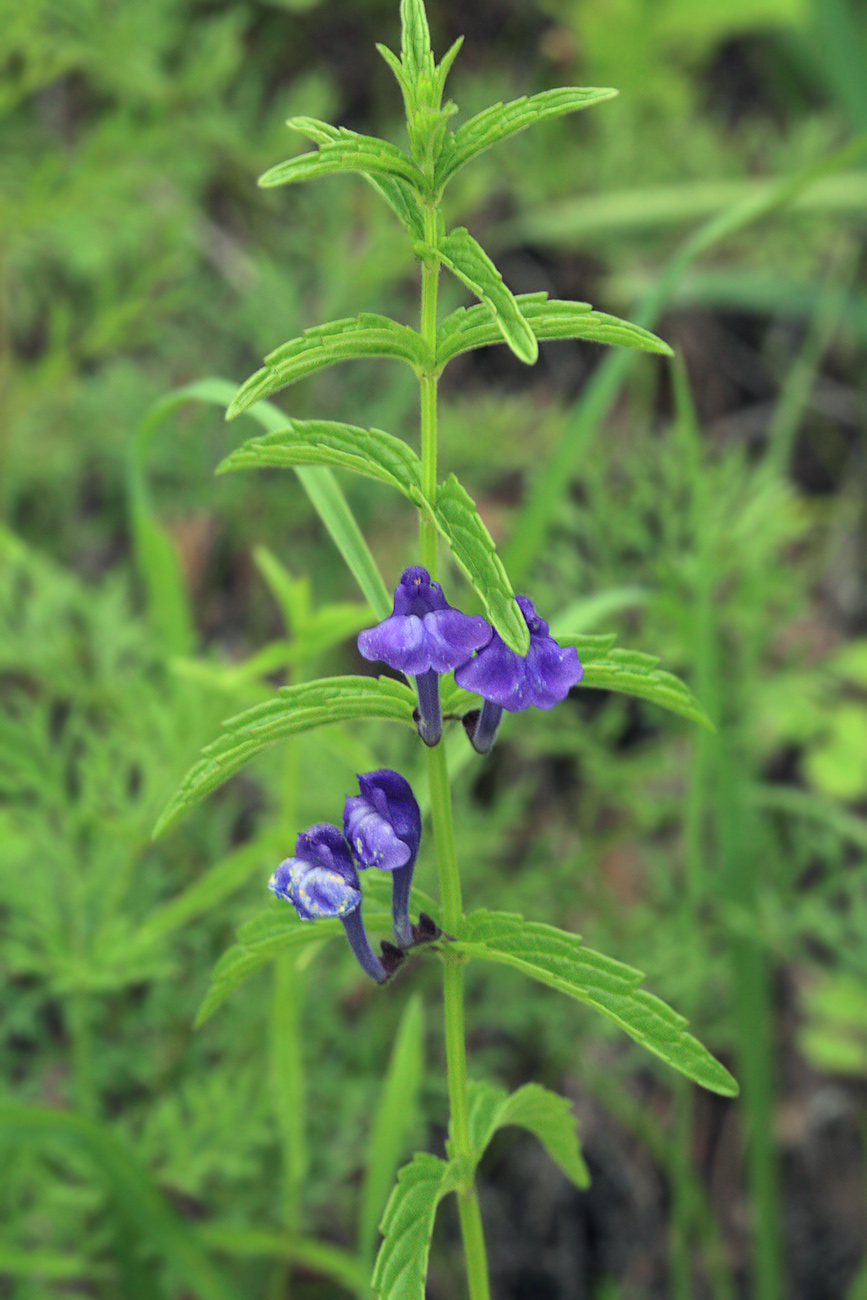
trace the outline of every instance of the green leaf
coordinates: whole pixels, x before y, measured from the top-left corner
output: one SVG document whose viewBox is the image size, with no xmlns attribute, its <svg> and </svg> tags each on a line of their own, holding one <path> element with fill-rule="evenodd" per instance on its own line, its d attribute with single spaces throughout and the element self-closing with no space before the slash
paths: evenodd
<svg viewBox="0 0 867 1300">
<path fill-rule="evenodd" d="M 738 1085 L 726 1069 L 687 1030 L 687 1021 L 659 999 L 639 987 L 644 977 L 639 971 L 585 947 L 579 937 L 542 923 L 528 922 L 518 915 L 478 911 L 467 916 L 452 947 L 455 953 L 511 966 L 532 978 L 598 1010 L 639 1043 L 692 1080 L 717 1093 L 728 1096 L 737 1095 Z"/>
<path fill-rule="evenodd" d="M 613 89 L 563 87 L 549 90 L 505 104 L 499 103 L 491 106 L 467 121 L 450 137 L 446 139 L 435 173 L 437 190 L 441 189 L 462 166 L 495 144 L 539 122 L 575 112 L 614 97 L 619 93 Z"/>
<path fill-rule="evenodd" d="M 401 440 L 381 431 L 321 420 L 293 420 L 284 429 L 247 442 L 224 459 L 217 468 L 217 474 L 240 469 L 271 467 L 293 468 L 299 465 L 326 465 L 350 470 L 383 483 L 401 492 L 419 509 L 432 512 L 423 494 L 421 484 L 421 463 L 413 451 Z"/>
<path fill-rule="evenodd" d="M 650 331 L 605 313 L 594 311 L 588 303 L 549 299 L 545 292 L 518 295 L 515 300 L 522 315 L 537 340 L 578 339 L 630 348 L 665 355 L 672 355 L 671 348 Z M 454 357 L 472 349 L 496 344 L 502 341 L 501 332 L 484 306 L 457 309 L 442 321 L 437 332 L 436 365 L 439 371 Z"/>
<path fill-rule="evenodd" d="M 291 905 L 274 897 L 268 907 L 238 929 L 237 942 L 223 953 L 211 971 L 210 986 L 196 1016 L 195 1027 L 201 1026 L 250 975 L 273 959 L 294 949 L 317 945 L 344 933 L 342 922 L 337 918 L 324 918 L 314 921 L 301 921 Z M 389 911 L 376 911 L 365 917 L 369 924 L 391 928 L 391 916 Z"/>
<path fill-rule="evenodd" d="M 196 1236 L 159 1190 L 131 1147 L 107 1126 L 81 1114 L 34 1105 L 5 1101 L 0 1104 L 0 1128 L 6 1141 L 12 1139 L 32 1147 L 33 1142 L 70 1142 L 87 1154 L 105 1188 L 111 1212 L 120 1220 L 127 1241 L 139 1242 L 168 1265 L 183 1289 L 201 1300 L 237 1300 L 237 1293 L 207 1257 Z"/>
<path fill-rule="evenodd" d="M 458 563 L 480 596 L 489 619 L 506 643 L 518 654 L 526 654 L 529 647 L 529 634 L 526 623 L 517 604 L 507 575 L 490 536 L 472 500 L 455 476 L 451 475 L 437 490 L 435 521 Z"/>
<path fill-rule="evenodd" d="M 407 75 L 412 82 L 417 82 L 424 76 L 432 76 L 434 69 L 434 61 L 431 46 L 429 27 L 423 0 L 401 0 L 400 9 L 401 33 L 401 61 Z"/>
<path fill-rule="evenodd" d="M 510 1096 L 503 1088 L 489 1083 L 473 1081 L 469 1086 L 469 1126 L 474 1162 L 478 1164 L 496 1131 L 510 1125 L 525 1128 L 536 1136 L 552 1159 L 572 1182 L 581 1188 L 589 1186 L 590 1177 L 580 1151 L 576 1123 L 570 1101 L 535 1083 L 525 1085 Z"/>
<path fill-rule="evenodd" d="M 425 193 L 426 187 L 423 175 L 412 159 L 398 147 L 382 139 L 359 134 L 344 128 L 334 128 L 337 134 L 322 142 L 316 150 L 293 157 L 271 168 L 260 177 L 258 183 L 261 188 L 270 188 L 344 172 L 353 172 L 375 176 L 398 177 L 420 193 Z M 290 127 L 297 122 L 305 123 L 304 133 L 308 134 L 313 119 L 290 119 Z"/>
<path fill-rule="evenodd" d="M 437 257 L 463 283 L 478 297 L 488 310 L 503 338 L 515 354 L 526 364 L 533 364 L 538 356 L 538 344 L 532 329 L 523 314 L 516 298 L 506 286 L 498 269 L 475 239 L 462 226 L 452 230 L 436 249 L 422 248 Z"/>
<path fill-rule="evenodd" d="M 437 1206 L 442 1198 L 457 1187 L 457 1176 L 452 1166 L 428 1153 L 419 1153 L 399 1172 L 397 1185 L 392 1192 L 380 1226 L 384 1236 L 377 1258 L 372 1279 L 372 1287 L 379 1300 L 424 1300 L 425 1281 L 431 1238 Z"/>
<path fill-rule="evenodd" d="M 153 833 L 155 838 L 181 817 L 188 808 L 220 785 L 250 759 L 272 744 L 315 728 L 343 721 L 377 719 L 403 722 L 412 727 L 412 711 L 415 705 L 415 694 L 409 687 L 392 679 L 355 676 L 344 676 L 279 688 L 274 699 L 253 707 L 224 722 L 222 735 L 203 749 L 201 759 L 188 773 L 160 817 Z"/>
<path fill-rule="evenodd" d="M 714 731 L 714 726 L 702 706 L 685 684 L 674 675 L 657 667 L 659 660 L 655 657 L 641 652 L 601 646 L 603 639 L 560 634 L 557 639 L 562 645 L 575 645 L 585 672 L 578 687 L 611 690 L 645 699 Z"/>
<path fill-rule="evenodd" d="M 359 1224 L 359 1253 L 362 1259 L 373 1261 L 378 1224 L 412 1125 L 415 1121 L 424 1069 L 424 1014 L 420 996 L 414 995 L 407 1003 L 399 1026 L 382 1090 L 368 1148 Z"/>
<path fill-rule="evenodd" d="M 385 316 L 363 312 L 357 317 L 342 319 L 309 329 L 303 335 L 280 346 L 265 358 L 265 365 L 245 382 L 234 396 L 227 410 L 226 418 L 231 420 L 254 403 L 319 370 L 339 362 L 366 357 L 390 357 L 403 360 L 416 370 L 426 363 L 424 342 L 416 331 Z"/>
</svg>

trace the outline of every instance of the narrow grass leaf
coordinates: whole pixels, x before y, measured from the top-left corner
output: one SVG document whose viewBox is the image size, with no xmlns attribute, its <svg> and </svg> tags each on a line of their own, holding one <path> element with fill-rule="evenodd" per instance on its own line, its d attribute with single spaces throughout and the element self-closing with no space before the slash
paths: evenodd
<svg viewBox="0 0 867 1300">
<path fill-rule="evenodd" d="M 516 602 L 509 579 L 496 551 L 494 543 L 471 498 L 453 474 L 438 489 L 434 516 L 437 527 L 447 542 L 457 562 L 481 598 L 488 617 L 506 643 L 518 654 L 526 654 L 529 647 L 529 634 L 526 623 Z"/>
<path fill-rule="evenodd" d="M 300 465 L 324 465 L 350 470 L 383 483 L 401 492 L 419 509 L 431 512 L 422 491 L 421 461 L 402 440 L 382 431 L 322 420 L 292 420 L 281 430 L 247 442 L 224 459 L 217 468 L 217 473 L 253 468 L 294 468 Z"/>
<path fill-rule="evenodd" d="M 416 331 L 386 316 L 363 312 L 356 317 L 342 319 L 306 330 L 302 335 L 283 344 L 265 357 L 265 365 L 245 382 L 234 396 L 228 407 L 226 418 L 231 420 L 254 403 L 269 396 L 311 374 L 336 363 L 366 357 L 394 358 L 403 360 L 416 370 L 426 363 L 424 342 Z"/>
<path fill-rule="evenodd" d="M 670 346 L 648 330 L 616 317 L 595 310 L 587 303 L 548 299 L 545 293 L 519 294 L 515 300 L 522 315 L 537 340 L 580 339 L 606 345 L 614 345 L 664 355 L 672 355 Z M 483 305 L 457 309 L 442 321 L 437 332 L 436 366 L 440 370 L 456 356 L 468 351 L 502 342 L 501 331 Z"/>
<path fill-rule="evenodd" d="M 294 1263 L 332 1280 L 350 1292 L 361 1293 L 366 1285 L 368 1275 L 361 1264 L 353 1255 L 329 1243 L 310 1238 L 285 1235 L 265 1229 L 240 1226 L 234 1222 L 209 1222 L 198 1227 L 197 1234 L 204 1245 L 216 1252 L 243 1258 L 271 1258 L 287 1263 Z"/>
<path fill-rule="evenodd" d="M 203 749 L 201 758 L 188 773 L 159 819 L 154 831 L 155 838 L 176 821 L 193 805 L 220 785 L 249 760 L 274 743 L 319 727 L 343 721 L 380 719 L 405 723 L 411 727 L 415 696 L 408 686 L 391 679 L 347 675 L 280 688 L 275 698 L 228 719 L 223 725 L 223 734 Z"/>
<path fill-rule="evenodd" d="M 517 300 L 505 284 L 499 271 L 483 249 L 464 227 L 459 227 L 452 230 L 435 251 L 431 250 L 454 275 L 480 299 L 491 315 L 502 337 L 515 354 L 526 364 L 533 364 L 538 356 L 538 345 L 535 334 L 522 312 Z"/>
<path fill-rule="evenodd" d="M 529 922 L 517 915 L 482 911 L 472 913 L 465 919 L 454 946 L 457 953 L 505 964 L 597 1010 L 624 1030 L 629 1036 L 689 1078 L 712 1091 L 728 1096 L 736 1095 L 739 1087 L 730 1074 L 687 1030 L 687 1021 L 657 998 L 639 987 L 644 977 L 641 972 L 585 947 L 579 937 L 541 923 Z"/>
<path fill-rule="evenodd" d="M 576 1123 L 570 1101 L 535 1083 L 527 1084 L 510 1095 L 501 1086 L 475 1081 L 470 1084 L 469 1107 L 470 1137 L 474 1160 L 478 1164 L 495 1133 L 500 1129 L 511 1125 L 524 1128 L 536 1136 L 552 1159 L 572 1182 L 582 1188 L 589 1185 L 590 1177 L 580 1151 Z"/>
<path fill-rule="evenodd" d="M 32 1143 L 70 1142 L 86 1152 L 106 1190 L 112 1211 L 122 1223 L 128 1239 L 138 1239 L 168 1265 L 191 1294 L 202 1300 L 238 1300 L 237 1294 L 208 1258 L 194 1232 L 184 1222 L 162 1194 L 129 1145 L 106 1126 L 84 1115 L 35 1105 L 5 1101 L 0 1104 L 0 1131 L 18 1141 Z"/>
<path fill-rule="evenodd" d="M 378 1224 L 412 1125 L 416 1115 L 424 1069 L 424 1017 L 421 999 L 415 994 L 408 1002 L 402 1016 L 383 1085 L 368 1147 L 359 1226 L 359 1254 L 363 1260 L 373 1261 Z"/>
<path fill-rule="evenodd" d="M 379 1300 L 424 1300 L 425 1282 L 431 1238 L 437 1207 L 441 1199 L 457 1187 L 457 1177 L 451 1165 L 429 1153 L 418 1153 L 398 1174 L 398 1181 L 389 1199 L 380 1227 L 384 1237 L 377 1258 L 372 1279 L 372 1288 Z"/>
</svg>

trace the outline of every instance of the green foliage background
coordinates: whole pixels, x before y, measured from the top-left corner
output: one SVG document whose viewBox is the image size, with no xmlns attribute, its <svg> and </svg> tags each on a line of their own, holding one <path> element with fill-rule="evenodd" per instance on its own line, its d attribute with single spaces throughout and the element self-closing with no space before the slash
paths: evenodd
<svg viewBox="0 0 867 1300">
<path fill-rule="evenodd" d="M 164 803 L 222 718 L 269 698 L 287 673 L 360 671 L 352 637 L 368 616 L 294 475 L 211 475 L 240 439 L 212 407 L 189 401 L 150 426 L 145 417 L 166 392 L 214 373 L 240 380 L 286 338 L 363 309 L 409 318 L 418 271 L 376 196 L 350 177 L 282 191 L 257 190 L 255 178 L 295 147 L 281 123 L 300 112 L 399 139 L 399 103 L 373 42 L 395 42 L 398 5 L 382 0 L 224 4 L 6 1 L 0 8 L 0 683 L 0 1058 L 0 1277 L 9 1296 L 286 1295 L 327 1296 L 358 1282 L 392 1155 L 372 1144 L 383 1073 L 396 1039 L 411 1093 L 398 1159 L 436 1141 L 443 1112 L 437 1035 L 402 1017 L 411 992 L 434 993 L 423 961 L 385 995 L 364 986 L 343 948 L 327 943 L 304 968 L 257 974 L 194 1034 L 211 967 L 262 902 L 264 881 L 303 825 L 333 819 L 358 770 L 410 761 L 403 737 L 351 724 L 302 738 L 289 762 L 276 750 L 155 845 L 149 833 Z M 682 673 L 721 726 L 719 742 L 644 704 L 584 691 L 552 714 L 511 719 L 490 762 L 461 772 L 457 808 L 468 899 L 558 923 L 641 969 L 745 1081 L 743 1109 L 718 1117 L 579 1010 L 498 970 L 471 984 L 473 1059 L 514 1086 L 536 1077 L 575 1094 L 583 1125 L 590 1172 L 605 1177 L 608 1131 L 632 1133 L 668 1187 L 670 1236 L 647 1248 L 667 1279 L 654 1291 L 625 1250 L 587 1260 L 575 1294 L 774 1294 L 783 1255 L 791 1294 L 808 1296 L 819 1263 L 794 1253 L 797 1173 L 828 1146 L 810 1117 L 831 1088 L 855 1152 L 867 1063 L 865 871 L 867 775 L 863 216 L 867 185 L 858 154 L 828 164 L 867 124 L 865 19 L 854 1 L 564 0 L 464 7 L 430 4 L 436 48 L 468 35 L 449 90 L 467 116 L 492 102 L 566 83 L 619 86 L 619 100 L 520 137 L 454 180 L 448 212 L 493 251 L 515 293 L 541 288 L 637 319 L 694 229 L 823 162 L 756 221 L 738 220 L 673 280 L 655 328 L 679 351 L 692 387 L 648 357 L 612 373 L 592 345 L 547 342 L 533 371 L 492 349 L 454 366 L 442 400 L 443 461 L 460 472 L 538 607 L 565 631 L 611 631 Z M 357 361 L 293 387 L 283 409 L 413 435 L 417 418 L 410 374 Z M 347 477 L 344 487 L 389 582 L 413 556 L 412 507 Z M 855 1158 L 854 1192 L 834 1219 L 829 1296 L 865 1295 L 863 1166 Z M 447 1224 L 436 1246 L 431 1294 L 453 1295 L 459 1273 Z M 734 1202 L 760 1226 L 748 1252 L 725 1206 Z M 532 493 L 566 446 L 562 490 Z M 809 1222 L 823 1228 L 827 1187 L 819 1176 Z M 516 1294 L 515 1268 L 499 1275 L 492 1241 L 497 1293 Z M 518 527 L 534 499 L 539 545 Z M 500 1172 L 525 1149 L 501 1147 L 491 1157 Z M 303 1062 L 292 1059 L 292 1017 L 300 1021 Z M 750 1156 L 750 1128 L 777 1138 Z M 742 1144 L 744 1164 L 720 1155 Z"/>
</svg>

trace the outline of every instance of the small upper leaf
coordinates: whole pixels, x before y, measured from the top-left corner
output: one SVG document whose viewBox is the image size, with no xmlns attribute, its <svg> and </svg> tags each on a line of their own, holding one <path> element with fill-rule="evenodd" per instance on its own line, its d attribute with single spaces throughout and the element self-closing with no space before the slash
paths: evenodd
<svg viewBox="0 0 867 1300">
<path fill-rule="evenodd" d="M 510 1125 L 521 1127 L 533 1133 L 570 1180 L 580 1187 L 588 1187 L 590 1178 L 579 1147 L 575 1118 L 568 1100 L 535 1083 L 525 1085 L 509 1096 L 500 1086 L 475 1081 L 470 1084 L 469 1113 L 470 1136 L 474 1161 L 478 1163 L 496 1131 Z"/>
<path fill-rule="evenodd" d="M 371 1283 L 378 1300 L 424 1300 L 425 1281 L 431 1238 L 437 1206 L 442 1198 L 457 1187 L 457 1174 L 451 1165 L 429 1153 L 419 1153 L 399 1171 L 397 1184 L 391 1193 L 380 1227 L 384 1237 L 377 1258 Z"/>
<path fill-rule="evenodd" d="M 541 923 L 529 922 L 517 915 L 482 911 L 471 913 L 464 921 L 454 946 L 458 953 L 509 965 L 537 980 L 597 1009 L 633 1038 L 683 1074 L 712 1091 L 728 1096 L 737 1095 L 738 1085 L 729 1073 L 687 1030 L 687 1021 L 662 1001 L 639 987 L 644 977 L 641 972 L 583 946 L 580 937 Z"/>
<path fill-rule="evenodd" d="M 527 364 L 533 364 L 538 356 L 538 345 L 535 334 L 523 314 L 517 300 L 505 284 L 499 271 L 483 249 L 464 227 L 459 227 L 452 230 L 436 249 L 423 250 L 434 254 L 478 297 L 488 310 L 503 338 L 515 354 Z"/>
<path fill-rule="evenodd" d="M 507 575 L 490 536 L 472 500 L 453 473 L 438 489 L 434 517 L 437 527 L 447 542 L 456 560 L 481 598 L 488 617 L 505 642 L 518 654 L 525 655 L 529 648 L 529 634 L 526 623 L 517 604 Z"/>
<path fill-rule="evenodd" d="M 523 97 L 507 104 L 499 103 L 491 106 L 467 121 L 452 135 L 446 138 L 436 169 L 436 185 L 439 190 L 467 162 L 495 144 L 538 122 L 568 114 L 612 98 L 619 93 L 613 89 L 563 87 L 551 89 L 529 97 Z"/>
<path fill-rule="evenodd" d="M 290 423 L 285 429 L 248 441 L 225 458 L 217 468 L 217 473 L 249 468 L 268 467 L 294 467 L 300 465 L 327 465 L 348 469 L 387 484 L 403 493 L 418 508 L 430 514 L 431 509 L 423 495 L 421 484 L 421 463 L 413 451 L 401 440 L 381 431 L 321 420 L 297 421 Z"/>
<path fill-rule="evenodd" d="M 401 31 L 401 60 L 407 75 L 413 82 L 418 82 L 423 76 L 431 77 L 434 70 L 434 61 L 431 46 L 429 27 L 423 0 L 401 0 L 400 9 Z"/>
<path fill-rule="evenodd" d="M 356 317 L 342 319 L 306 330 L 302 335 L 283 344 L 265 357 L 265 366 L 250 377 L 235 394 L 227 410 L 227 419 L 232 419 L 255 403 L 321 369 L 339 362 L 366 357 L 390 357 L 403 360 L 416 369 L 424 365 L 426 360 L 424 343 L 416 331 L 387 317 L 371 313 L 363 313 Z"/>
<path fill-rule="evenodd" d="M 181 817 L 186 810 L 225 781 L 245 763 L 275 742 L 327 724 L 355 719 L 379 719 L 403 722 L 411 726 L 415 696 L 409 687 L 392 679 L 346 676 L 315 681 L 279 689 L 274 699 L 247 710 L 224 722 L 222 735 L 203 749 L 201 758 L 187 774 L 159 819 L 153 833 L 155 837 Z"/>
<path fill-rule="evenodd" d="M 423 194 L 426 188 L 423 175 L 413 160 L 398 147 L 380 138 L 361 135 L 343 128 L 333 128 L 338 134 L 321 142 L 317 150 L 296 156 L 271 168 L 259 178 L 259 187 L 270 188 L 343 172 L 351 172 L 398 177 Z M 303 133 L 312 135 L 311 119 L 296 119 L 304 124 Z"/>
<path fill-rule="evenodd" d="M 537 340 L 576 339 L 631 348 L 671 356 L 671 348 L 650 331 L 605 313 L 594 311 L 589 303 L 549 300 L 545 292 L 517 295 L 516 303 Z M 483 305 L 456 310 L 442 321 L 437 332 L 436 364 L 439 371 L 454 357 L 467 351 L 501 342 L 501 332 Z"/>
</svg>

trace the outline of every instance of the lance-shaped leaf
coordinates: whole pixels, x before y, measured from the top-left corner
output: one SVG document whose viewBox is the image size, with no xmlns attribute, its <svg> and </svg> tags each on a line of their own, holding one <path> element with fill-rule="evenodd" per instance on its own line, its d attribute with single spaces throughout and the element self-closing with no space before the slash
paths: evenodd
<svg viewBox="0 0 867 1300">
<path fill-rule="evenodd" d="M 517 300 L 505 284 L 499 271 L 478 242 L 462 227 L 457 227 L 448 234 L 436 250 L 423 246 L 420 252 L 436 256 L 464 284 L 478 297 L 488 310 L 504 340 L 518 357 L 527 364 L 533 364 L 538 356 L 538 344 L 532 329 L 523 314 Z"/>
<path fill-rule="evenodd" d="M 547 293 L 517 295 L 516 303 L 537 340 L 582 339 L 596 343 L 620 346 L 665 355 L 672 355 L 671 347 L 649 331 L 613 316 L 593 310 L 590 304 L 563 300 L 549 300 Z M 460 308 L 442 321 L 437 332 L 436 365 L 440 371 L 455 356 L 470 350 L 503 342 L 501 332 L 483 305 Z"/>
<path fill-rule="evenodd" d="M 539 122 L 572 113 L 616 96 L 618 92 L 613 89 L 562 87 L 549 90 L 504 104 L 500 103 L 491 106 L 467 121 L 452 135 L 446 139 L 436 167 L 436 185 L 439 190 L 466 163 L 497 143 Z"/>
<path fill-rule="evenodd" d="M 423 1300 L 430 1244 L 437 1207 L 443 1197 L 458 1187 L 458 1178 L 453 1166 L 429 1153 L 417 1153 L 413 1160 L 399 1171 L 397 1184 L 390 1196 L 380 1227 L 384 1237 L 377 1258 L 371 1285 L 378 1300 Z"/>
<path fill-rule="evenodd" d="M 259 187 L 270 188 L 343 172 L 399 177 L 420 193 L 425 193 L 426 187 L 423 175 L 412 159 L 398 147 L 377 137 L 361 135 L 344 128 L 334 128 L 338 135 L 324 140 L 315 151 L 296 156 L 271 168 L 258 179 Z M 315 119 L 294 119 L 310 124 Z M 304 134 L 311 134 L 310 128 L 306 128 Z"/>
<path fill-rule="evenodd" d="M 160 817 L 154 830 L 155 837 L 181 817 L 186 810 L 225 781 L 245 763 L 273 743 L 327 724 L 352 720 L 378 719 L 401 722 L 411 726 L 415 695 L 408 686 L 388 678 L 345 676 L 280 688 L 274 699 L 247 710 L 224 722 L 222 735 L 203 749 L 201 758 L 188 773 Z"/>
<path fill-rule="evenodd" d="M 736 1095 L 739 1087 L 730 1074 L 687 1029 L 687 1021 L 656 997 L 639 987 L 644 977 L 641 972 L 585 947 L 579 937 L 542 923 L 528 922 L 518 915 L 481 911 L 466 917 L 453 946 L 456 953 L 511 966 L 538 981 L 598 1010 L 635 1040 L 689 1078 L 712 1091 L 728 1096 Z"/>
<path fill-rule="evenodd" d="M 487 615 L 505 642 L 518 654 L 526 654 L 529 647 L 529 631 L 517 604 L 506 572 L 496 551 L 494 543 L 471 498 L 455 476 L 451 475 L 438 489 L 434 516 L 437 527 L 447 542 L 457 562 L 481 598 Z"/>
<path fill-rule="evenodd" d="M 382 315 L 363 313 L 356 317 L 342 319 L 309 329 L 300 336 L 281 345 L 265 358 L 265 365 L 245 382 L 234 396 L 227 410 L 227 419 L 232 419 L 255 403 L 315 372 L 336 363 L 366 357 L 389 357 L 403 360 L 416 370 L 425 365 L 426 358 L 424 342 L 416 331 Z"/>
<path fill-rule="evenodd" d="M 321 918 L 313 922 L 301 920 L 291 906 L 274 898 L 271 904 L 239 928 L 235 943 L 223 953 L 211 971 L 210 986 L 196 1016 L 196 1028 L 204 1023 L 248 977 L 268 962 L 289 951 L 321 943 L 345 933 L 340 918 Z M 391 912 L 384 909 L 365 912 L 365 922 L 371 926 L 391 930 Z"/>
<path fill-rule="evenodd" d="M 392 175 L 363 173 L 369 183 L 390 206 L 414 240 L 424 239 L 424 215 L 413 186 L 400 177 Z M 307 117 L 296 117 L 288 120 L 287 125 L 319 145 L 337 142 L 340 138 L 340 129 L 320 120 Z"/>
<path fill-rule="evenodd" d="M 556 637 L 560 644 L 575 646 L 585 671 L 579 687 L 611 690 L 648 700 L 701 725 L 712 731 L 715 727 L 702 706 L 685 684 L 673 674 L 657 667 L 659 661 L 657 657 L 641 652 L 601 646 L 603 638 L 561 635 Z"/>
<path fill-rule="evenodd" d="M 552 1159 L 572 1182 L 582 1188 L 589 1185 L 590 1178 L 579 1147 L 576 1122 L 569 1100 L 531 1082 L 510 1095 L 501 1087 L 486 1082 L 472 1081 L 469 1086 L 469 1121 L 471 1145 L 475 1164 L 480 1161 L 494 1134 L 500 1129 L 511 1125 L 524 1128 L 536 1136 Z"/>
<path fill-rule="evenodd" d="M 431 77 L 435 68 L 431 45 L 429 27 L 423 0 L 401 0 L 400 7 L 401 35 L 401 59 L 403 67 L 410 81 L 416 82 L 425 76 Z"/>
<path fill-rule="evenodd" d="M 326 465 L 350 470 L 381 482 L 400 491 L 419 509 L 431 515 L 432 511 L 423 494 L 421 483 L 421 463 L 413 451 L 401 440 L 381 431 L 321 420 L 292 420 L 285 429 L 248 441 L 225 458 L 217 468 L 217 473 L 249 468 L 278 467 L 292 468 L 301 465 Z"/>
</svg>

